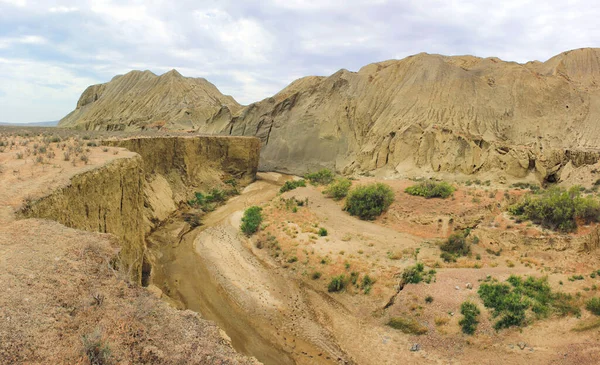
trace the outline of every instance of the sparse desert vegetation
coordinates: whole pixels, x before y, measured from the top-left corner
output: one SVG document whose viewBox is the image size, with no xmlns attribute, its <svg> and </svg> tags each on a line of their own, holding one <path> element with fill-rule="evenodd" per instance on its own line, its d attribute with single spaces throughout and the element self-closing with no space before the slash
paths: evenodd
<svg viewBox="0 0 600 365">
<path fill-rule="evenodd" d="M 351 190 L 347 198 L 344 209 L 351 214 L 365 220 L 372 220 L 383 213 L 391 205 L 394 200 L 394 192 L 386 185 L 381 183 L 369 184 L 371 185 L 358 186 Z"/>
<path fill-rule="evenodd" d="M 456 189 L 446 182 L 425 181 L 409 187 L 405 189 L 405 192 L 411 195 L 420 196 L 427 198 L 449 198 Z"/>
</svg>

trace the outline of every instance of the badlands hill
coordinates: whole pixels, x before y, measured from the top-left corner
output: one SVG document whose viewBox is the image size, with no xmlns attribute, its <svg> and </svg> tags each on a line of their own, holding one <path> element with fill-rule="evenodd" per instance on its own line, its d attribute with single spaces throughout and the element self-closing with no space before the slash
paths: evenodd
<svg viewBox="0 0 600 365">
<path fill-rule="evenodd" d="M 124 75 L 114 77 L 110 82 L 91 86 L 86 89 L 78 101 L 76 109 L 59 122 L 59 127 L 93 130 L 135 130 L 166 127 L 172 129 L 195 129 L 204 124 L 223 106 L 233 111 L 240 109 L 240 105 L 230 96 L 222 95 L 214 85 L 202 78 L 185 78 L 174 69 L 160 76 L 156 75 L 149 71 L 132 71 Z"/>
<path fill-rule="evenodd" d="M 518 178 L 534 175 L 540 180 L 558 181 L 562 170 L 597 162 L 599 154 L 594 148 L 600 143 L 600 129 L 596 128 L 600 118 L 600 49 L 580 49 L 562 53 L 545 62 L 534 61 L 523 64 L 490 58 L 422 54 L 368 65 L 356 72 L 341 70 L 328 77 L 308 77 L 297 80 L 274 96 L 240 109 L 233 101 L 205 109 L 197 104 L 194 110 L 185 90 L 178 94 L 196 113 L 185 119 L 200 132 L 258 136 L 262 139 L 261 169 L 301 173 L 324 166 L 346 173 L 370 171 L 378 169 L 405 171 L 412 170 L 459 172 L 469 174 L 487 171 L 501 171 Z M 76 111 L 60 122 L 62 126 L 78 125 L 87 128 L 114 128 L 116 124 L 139 128 L 149 120 L 164 119 L 174 125 L 176 120 L 166 119 L 171 114 L 183 119 L 184 109 L 177 102 L 163 103 L 147 96 L 156 95 L 151 87 L 159 82 L 145 83 L 143 93 L 133 83 L 127 91 L 114 85 L 124 81 L 119 78 L 105 85 L 95 86 L 85 92 Z M 153 105 L 144 112 L 156 111 L 157 115 L 144 114 L 143 118 L 126 105 Z"/>
</svg>

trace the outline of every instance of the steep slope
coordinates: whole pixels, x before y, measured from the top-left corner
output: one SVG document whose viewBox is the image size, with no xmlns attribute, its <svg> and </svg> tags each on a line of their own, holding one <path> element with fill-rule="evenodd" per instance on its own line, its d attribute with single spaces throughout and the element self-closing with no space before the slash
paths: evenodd
<svg viewBox="0 0 600 365">
<path fill-rule="evenodd" d="M 241 107 L 232 97 L 221 94 L 215 86 L 202 78 L 185 78 L 174 69 L 160 76 L 156 75 L 149 71 L 133 71 L 121 76 L 117 76 L 107 83 L 90 86 L 84 92 L 78 101 L 76 109 L 59 122 L 59 127 L 77 128 L 91 130 L 136 130 L 148 128 L 192 129 L 205 122 L 224 106 L 235 112 Z"/>
<path fill-rule="evenodd" d="M 542 179 L 549 178 L 570 161 L 577 164 L 591 152 L 581 150 L 595 147 L 600 141 L 600 131 L 595 127 L 600 116 L 600 96 L 596 80 L 600 77 L 599 49 L 583 49 L 563 53 L 544 63 L 536 62 L 521 64 L 490 58 L 420 54 L 400 60 L 393 60 L 367 65 L 357 72 L 342 70 L 326 78 L 311 77 L 298 80 L 275 96 L 242 109 L 225 128 L 224 133 L 236 135 L 254 135 L 262 138 L 261 168 L 301 173 L 324 165 L 345 172 L 368 171 L 383 167 L 400 170 L 416 167 L 429 170 L 469 173 L 498 169 L 507 171 L 510 175 L 522 177 L 534 170 Z"/>
</svg>

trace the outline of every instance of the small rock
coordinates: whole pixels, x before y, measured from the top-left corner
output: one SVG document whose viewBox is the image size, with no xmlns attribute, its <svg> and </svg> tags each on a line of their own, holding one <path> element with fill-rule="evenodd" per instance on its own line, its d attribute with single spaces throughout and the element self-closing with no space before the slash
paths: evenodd
<svg viewBox="0 0 600 365">
<path fill-rule="evenodd" d="M 416 343 L 415 345 L 414 343 L 410 349 L 410 351 L 415 352 L 420 350 L 420 344 Z"/>
<path fill-rule="evenodd" d="M 472 289 L 473 287 L 474 286 L 470 283 L 468 283 L 465 285 L 467 289 Z"/>
<path fill-rule="evenodd" d="M 527 346 L 526 343 L 522 342 L 520 342 L 516 345 L 518 345 L 518 347 L 522 350 Z"/>
<path fill-rule="evenodd" d="M 509 344 L 509 348 L 512 349 L 514 349 L 514 345 L 513 344 Z"/>
<path fill-rule="evenodd" d="M 459 286 L 455 286 L 456 291 L 457 290 L 460 290 L 460 287 Z"/>
<path fill-rule="evenodd" d="M 450 317 L 451 316 L 454 316 L 454 312 L 449 312 Z"/>
</svg>

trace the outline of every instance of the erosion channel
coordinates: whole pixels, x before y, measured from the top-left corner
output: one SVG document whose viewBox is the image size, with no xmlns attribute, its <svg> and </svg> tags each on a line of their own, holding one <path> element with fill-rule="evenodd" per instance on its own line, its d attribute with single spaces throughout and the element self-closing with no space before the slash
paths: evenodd
<svg viewBox="0 0 600 365">
<path fill-rule="evenodd" d="M 147 237 L 148 248 L 154 257 L 155 266 L 152 271 L 151 283 L 162 290 L 177 307 L 198 312 L 205 318 L 215 321 L 229 336 L 236 350 L 255 357 L 265 364 L 327 364 L 343 362 L 348 363 L 347 356 L 335 343 L 332 336 L 319 322 L 308 297 L 323 295 L 306 288 L 302 283 L 288 277 L 283 269 L 270 263 L 239 232 L 239 225 L 244 209 L 252 205 L 259 205 L 273 199 L 284 181 L 291 177 L 274 173 L 259 173 L 256 181 L 245 188 L 241 194 L 231 199 L 224 205 L 203 217 L 200 226 L 193 228 L 184 220 L 182 214 L 176 214 Z"/>
</svg>

